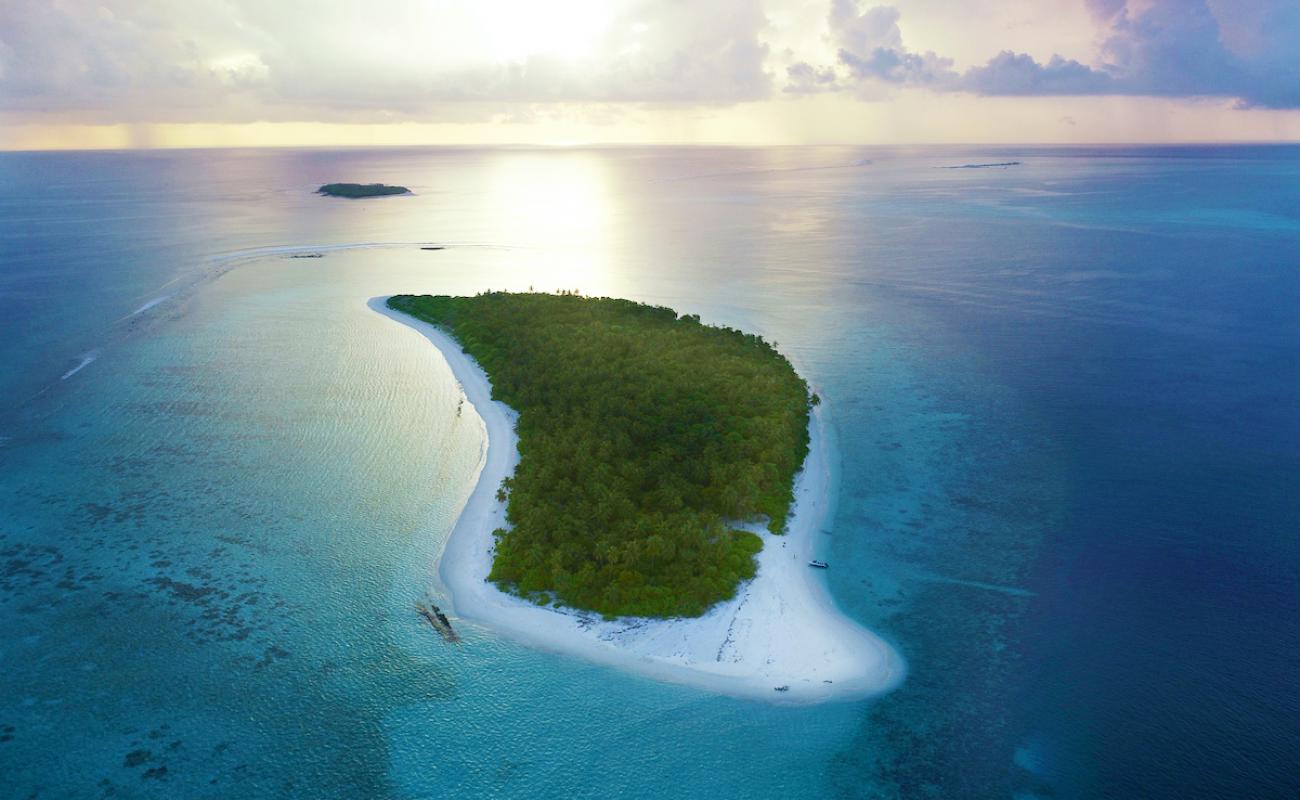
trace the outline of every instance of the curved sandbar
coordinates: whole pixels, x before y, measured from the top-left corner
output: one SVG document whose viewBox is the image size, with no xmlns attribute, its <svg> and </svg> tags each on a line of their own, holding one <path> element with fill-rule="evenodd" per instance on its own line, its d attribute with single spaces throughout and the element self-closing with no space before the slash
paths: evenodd
<svg viewBox="0 0 1300 800">
<path fill-rule="evenodd" d="M 860 697 L 892 688 L 904 675 L 903 660 L 887 643 L 838 612 L 819 573 L 806 564 L 814 556 L 816 536 L 829 523 L 831 466 L 821 413 L 813 411 L 810 450 L 795 486 L 795 503 L 785 536 L 774 536 L 756 525 L 749 528 L 763 539 L 756 578 L 740 586 L 735 596 L 696 618 L 659 619 L 629 618 L 607 621 L 594 613 L 542 607 L 503 592 L 486 579 L 492 566 L 493 531 L 505 525 L 505 503 L 496 499 L 497 488 L 519 461 L 514 410 L 492 399 L 489 378 L 449 335 L 429 324 L 387 308 L 387 297 L 370 300 L 370 308 L 419 332 L 435 345 L 447 362 L 484 427 L 485 445 L 475 486 L 444 549 L 439 568 L 456 615 L 530 646 L 633 671 L 656 679 L 691 685 L 724 694 L 777 702 L 809 702 Z"/>
</svg>

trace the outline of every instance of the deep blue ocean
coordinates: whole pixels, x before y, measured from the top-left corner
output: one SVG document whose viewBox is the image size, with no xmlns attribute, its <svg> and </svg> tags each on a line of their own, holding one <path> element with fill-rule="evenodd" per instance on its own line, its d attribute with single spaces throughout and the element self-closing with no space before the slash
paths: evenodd
<svg viewBox="0 0 1300 800">
<path fill-rule="evenodd" d="M 727 148 L 263 150 L 0 154 L 0 797 L 11 798 L 1297 798 L 1300 782 L 1300 147 L 1222 148 Z M 455 380 L 423 338 L 367 309 L 370 297 L 405 292 L 463 293 L 532 287 L 631 297 L 763 334 L 789 353 L 825 399 L 842 460 L 837 519 L 826 546 L 831 591 L 845 611 L 895 643 L 910 665 L 902 687 L 874 700 L 793 709 L 724 698 L 526 649 L 469 626 L 463 646 L 444 645 L 413 612 L 412 601 L 437 586 L 435 558 L 470 487 L 481 434 L 455 414 Z M 353 202 L 315 196 L 315 186 L 334 180 L 407 184 L 415 195 Z M 1014 160 L 1003 168 L 943 168 Z"/>
</svg>

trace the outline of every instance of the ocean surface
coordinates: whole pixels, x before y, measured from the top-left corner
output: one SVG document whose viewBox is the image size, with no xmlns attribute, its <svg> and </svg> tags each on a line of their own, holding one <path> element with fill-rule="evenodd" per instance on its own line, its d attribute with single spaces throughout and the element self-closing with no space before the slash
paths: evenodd
<svg viewBox="0 0 1300 800">
<path fill-rule="evenodd" d="M 1300 147 L 1225 148 L 410 149 L 122 152 L 0 155 L 0 796 L 18 798 L 1297 798 L 1300 783 Z M 371 297 L 406 292 L 464 293 L 532 287 L 637 298 L 777 340 L 824 397 L 842 457 L 836 524 L 823 543 L 831 591 L 845 612 L 892 641 L 910 663 L 903 686 L 875 700 L 793 708 L 722 698 L 519 647 L 469 626 L 462 646 L 447 646 L 414 614 L 413 601 L 439 588 L 435 559 L 470 488 L 480 435 L 454 412 L 458 392 L 447 368 L 419 335 L 367 309 Z M 350 202 L 311 194 L 325 181 L 401 182 L 415 195 Z M 1014 161 L 999 169 L 943 167 Z"/>
</svg>

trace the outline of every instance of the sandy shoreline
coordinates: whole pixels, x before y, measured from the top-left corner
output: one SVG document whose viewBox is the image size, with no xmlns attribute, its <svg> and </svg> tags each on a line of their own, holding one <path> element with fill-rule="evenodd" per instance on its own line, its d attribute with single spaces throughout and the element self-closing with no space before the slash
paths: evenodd
<svg viewBox="0 0 1300 800">
<path fill-rule="evenodd" d="M 488 377 L 446 332 L 385 307 L 386 297 L 369 302 L 370 308 L 418 331 L 436 346 L 448 363 L 484 426 L 486 446 L 475 486 L 444 549 L 438 568 L 457 616 L 530 646 L 629 670 L 656 679 L 695 686 L 720 693 L 774 702 L 799 703 L 860 697 L 892 688 L 905 674 L 903 660 L 887 643 L 837 611 L 820 572 L 806 565 L 815 552 L 819 532 L 831 523 L 833 466 L 821 411 L 814 411 L 809 455 L 794 487 L 796 500 L 786 536 L 778 537 L 752 527 L 764 540 L 756 578 L 741 586 L 735 597 L 698 618 L 663 620 L 636 619 L 602 620 L 599 615 L 543 608 L 504 593 L 486 581 L 492 558 L 492 531 L 504 525 L 504 504 L 495 498 L 501 479 L 512 473 L 518 460 L 514 410 L 492 399 Z"/>
</svg>

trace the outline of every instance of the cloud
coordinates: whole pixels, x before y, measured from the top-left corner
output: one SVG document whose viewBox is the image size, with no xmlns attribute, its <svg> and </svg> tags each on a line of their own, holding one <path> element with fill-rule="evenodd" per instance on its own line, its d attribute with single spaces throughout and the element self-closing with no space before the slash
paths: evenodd
<svg viewBox="0 0 1300 800">
<path fill-rule="evenodd" d="M 1111 10 L 1109 33 L 1102 46 L 1102 54 L 1122 93 L 1188 97 L 1219 96 L 1236 98 L 1240 105 L 1300 109 L 1300 4 L 1290 0 L 1155 0 L 1136 13 L 1129 3 L 1112 1 L 1102 9 Z"/>
<path fill-rule="evenodd" d="M 1110 75 L 1069 59 L 1055 55 L 1044 65 L 1027 55 L 1004 50 L 983 66 L 971 68 L 953 85 L 957 88 L 987 95 L 1064 95 L 1105 94 L 1114 90 L 1115 84 Z"/>
<path fill-rule="evenodd" d="M 947 54 L 908 45 L 897 7 L 850 0 L 480 0 L 465 3 L 422 0 L 212 0 L 188 4 L 168 0 L 0 0 L 0 114 L 8 121 L 59 120 L 108 123 L 290 121 L 464 121 L 518 114 L 526 105 L 569 104 L 615 108 L 623 104 L 716 106 L 769 99 L 778 85 L 788 94 L 843 92 L 874 100 L 904 88 L 1017 97 L 1102 94 L 1232 98 L 1242 107 L 1300 108 L 1300 1 L 1286 0 L 1059 0 L 1085 5 L 1098 31 L 1095 57 L 1077 60 L 1054 55 L 1043 60 L 989 41 L 989 59 L 965 68 Z M 798 28 L 796 51 L 772 52 L 768 42 L 783 38 L 769 18 Z M 803 24 L 808 6 L 820 2 L 826 31 Z M 976 9 L 953 4 L 949 24 L 960 27 Z M 1036 0 L 1018 0 L 1025 9 L 1040 8 Z M 985 25 L 986 36 L 1006 35 Z"/>
<path fill-rule="evenodd" d="M 1112 16 L 1109 34 L 1102 46 L 1102 54 L 1118 84 L 1128 93 L 1188 96 L 1232 93 L 1235 88 L 1244 88 L 1239 64 L 1222 46 L 1218 21 L 1203 0 L 1161 0 L 1135 16 L 1127 7 L 1120 7 Z"/>
<path fill-rule="evenodd" d="M 828 20 L 832 40 L 840 50 L 852 53 L 864 53 L 882 49 L 898 51 L 903 48 L 902 34 L 898 24 L 900 13 L 896 8 L 889 6 L 873 6 L 860 11 L 856 0 L 832 0 Z"/>
<path fill-rule="evenodd" d="M 855 0 L 832 0 L 827 20 L 830 40 L 838 49 L 838 65 L 847 73 L 830 80 L 824 72 L 836 68 L 811 66 L 789 77 L 788 91 L 805 91 L 808 73 L 819 75 L 820 85 L 850 89 L 865 97 L 877 97 L 881 87 L 922 87 L 936 91 L 1011 96 L 1116 95 L 1235 98 L 1241 107 L 1300 108 L 1300 4 L 1294 0 L 1149 0 L 1131 5 L 1127 0 L 1082 0 L 1104 31 L 1095 66 L 1054 55 L 1044 63 L 1027 54 L 1004 49 L 984 64 L 956 72 L 952 60 L 936 53 L 913 51 L 906 46 L 899 26 L 900 12 L 892 6 L 862 6 Z"/>
<path fill-rule="evenodd" d="M 1097 20 L 1108 22 L 1125 9 L 1127 0 L 1085 0 L 1085 5 Z"/>
<path fill-rule="evenodd" d="M 953 88 L 958 76 L 952 69 L 953 60 L 941 57 L 932 52 L 920 54 L 901 49 L 878 47 L 863 56 L 841 48 L 837 55 L 840 62 L 848 68 L 851 75 L 861 80 L 875 80 L 903 86 L 920 86 L 939 89 Z"/>
<path fill-rule="evenodd" d="M 799 62 L 787 67 L 787 84 L 782 88 L 784 92 L 799 94 L 809 94 L 830 91 L 835 91 L 842 88 L 838 82 L 839 78 L 835 70 L 829 67 L 816 67 L 807 62 Z"/>
<path fill-rule="evenodd" d="M 901 30 L 898 24 L 900 14 L 896 8 L 885 6 L 870 7 L 860 13 L 855 0 L 832 0 L 829 21 L 832 41 L 838 46 L 837 54 L 838 62 L 848 68 L 850 75 L 859 80 L 878 81 L 899 85 L 948 88 L 958 76 L 952 70 L 952 60 L 941 57 L 932 52 L 916 53 L 905 49 Z"/>
<path fill-rule="evenodd" d="M 686 0 L 565 0 L 542 5 L 524 0 L 480 0 L 471 4 L 437 4 L 422 0 L 389 0 L 380 6 L 360 0 L 227 0 L 195 4 L 155 0 L 0 0 L 0 114 L 54 116 L 106 122 L 411 119 L 444 119 L 501 112 L 519 103 L 608 103 L 727 104 L 769 97 L 773 89 L 762 32 L 768 24 L 759 0 L 725 0 L 700 5 Z"/>
</svg>

